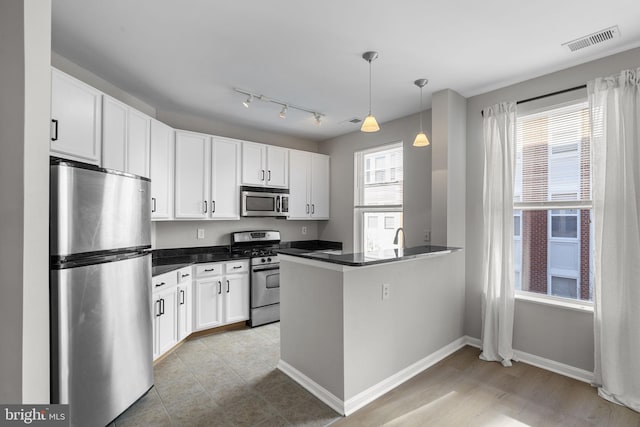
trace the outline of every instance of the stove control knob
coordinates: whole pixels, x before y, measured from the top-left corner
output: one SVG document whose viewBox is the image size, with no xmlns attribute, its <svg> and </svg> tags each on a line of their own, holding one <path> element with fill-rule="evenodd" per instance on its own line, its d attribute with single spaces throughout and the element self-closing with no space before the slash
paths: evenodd
<svg viewBox="0 0 640 427">
<path fill-rule="evenodd" d="M 267 258 L 267 262 L 271 262 L 273 260 L 270 258 L 271 257 Z"/>
<path fill-rule="evenodd" d="M 262 263 L 265 263 L 265 259 L 263 257 L 261 260 Z"/>
</svg>

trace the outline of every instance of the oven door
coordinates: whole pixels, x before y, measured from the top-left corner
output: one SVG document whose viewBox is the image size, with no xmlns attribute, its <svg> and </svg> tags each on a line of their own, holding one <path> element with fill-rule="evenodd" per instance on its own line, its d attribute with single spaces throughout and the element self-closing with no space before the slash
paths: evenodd
<svg viewBox="0 0 640 427">
<path fill-rule="evenodd" d="M 280 298 L 279 280 L 280 278 L 279 265 L 262 265 L 258 266 L 252 267 L 251 280 L 251 307 L 253 308 L 280 303 Z"/>
</svg>

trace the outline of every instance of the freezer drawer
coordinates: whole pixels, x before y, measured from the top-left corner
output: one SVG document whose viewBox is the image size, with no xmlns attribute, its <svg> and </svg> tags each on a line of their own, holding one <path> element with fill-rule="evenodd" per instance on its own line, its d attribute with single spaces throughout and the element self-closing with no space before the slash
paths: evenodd
<svg viewBox="0 0 640 427">
<path fill-rule="evenodd" d="M 153 384 L 152 348 L 151 277 L 151 257 L 149 253 L 122 260 L 72 268 L 63 268 L 51 271 L 52 377 L 52 403 L 69 403 L 71 424 L 75 426 L 105 426 L 150 389 Z"/>
<path fill-rule="evenodd" d="M 99 168 L 89 165 L 52 159 L 50 167 L 51 204 L 50 209 L 51 256 L 63 256 L 114 250 L 125 248 L 150 247 L 150 181 L 144 178 Z"/>
</svg>

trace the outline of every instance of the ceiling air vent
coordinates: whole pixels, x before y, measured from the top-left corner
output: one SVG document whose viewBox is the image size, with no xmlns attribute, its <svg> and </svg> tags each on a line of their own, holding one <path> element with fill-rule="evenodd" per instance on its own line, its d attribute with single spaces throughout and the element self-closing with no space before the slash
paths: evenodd
<svg viewBox="0 0 640 427">
<path fill-rule="evenodd" d="M 362 122 L 362 119 L 361 119 L 357 117 L 353 117 L 355 118 L 348 119 L 341 122 L 339 123 L 342 124 L 346 124 L 344 125 L 353 124 L 358 124 Z"/>
<path fill-rule="evenodd" d="M 620 32 L 618 26 L 616 25 L 581 38 L 568 42 L 562 44 L 562 46 L 566 46 L 571 52 L 604 42 L 620 36 Z"/>
</svg>

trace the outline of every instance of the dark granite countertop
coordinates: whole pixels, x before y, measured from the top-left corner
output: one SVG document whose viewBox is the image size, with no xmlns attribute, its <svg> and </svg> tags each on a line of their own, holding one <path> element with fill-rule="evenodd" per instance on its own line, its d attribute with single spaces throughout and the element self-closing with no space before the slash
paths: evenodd
<svg viewBox="0 0 640 427">
<path fill-rule="evenodd" d="M 179 269 L 186 266 L 198 263 L 217 262 L 222 262 L 241 259 L 248 259 L 248 257 L 230 253 L 229 245 L 219 246 L 163 249 L 154 250 L 152 254 L 152 276 L 155 276 Z M 307 241 L 290 241 L 281 243 L 281 248 L 300 248 L 295 250 L 300 250 L 307 251 L 320 250 L 341 249 L 343 243 L 318 240 L 309 240 Z"/>
<path fill-rule="evenodd" d="M 426 245 L 402 249 L 393 249 L 370 252 L 350 253 L 335 253 L 320 251 L 311 251 L 306 249 L 288 248 L 278 250 L 279 254 L 288 255 L 320 261 L 335 264 L 350 266 L 365 266 L 392 262 L 436 255 L 454 252 L 461 250 L 461 248 L 431 245 Z"/>
</svg>

